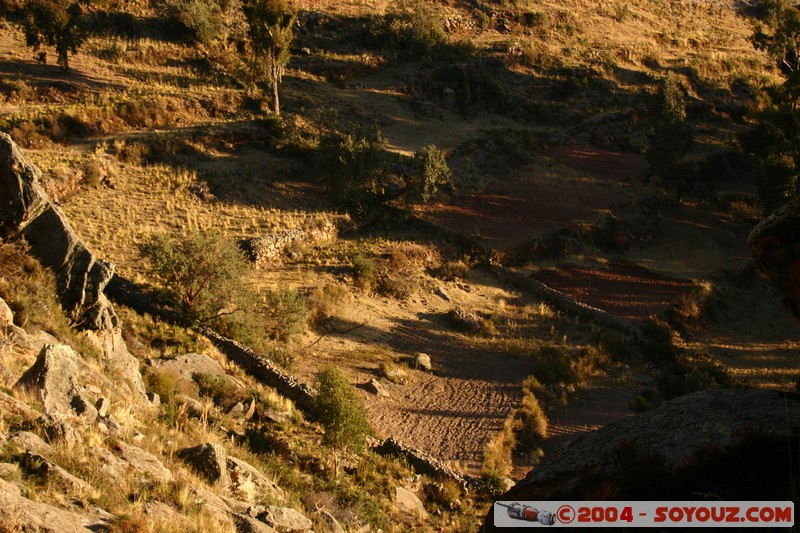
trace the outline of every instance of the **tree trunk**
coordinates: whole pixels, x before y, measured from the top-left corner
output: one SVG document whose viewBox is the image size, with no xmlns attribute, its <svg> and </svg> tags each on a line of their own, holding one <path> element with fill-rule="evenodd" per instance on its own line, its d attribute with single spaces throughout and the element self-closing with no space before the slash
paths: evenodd
<svg viewBox="0 0 800 533">
<path fill-rule="evenodd" d="M 278 87 L 280 79 L 278 72 L 274 70 L 272 78 L 273 100 L 273 111 L 276 116 L 280 116 L 280 111 L 279 94 Z"/>
</svg>

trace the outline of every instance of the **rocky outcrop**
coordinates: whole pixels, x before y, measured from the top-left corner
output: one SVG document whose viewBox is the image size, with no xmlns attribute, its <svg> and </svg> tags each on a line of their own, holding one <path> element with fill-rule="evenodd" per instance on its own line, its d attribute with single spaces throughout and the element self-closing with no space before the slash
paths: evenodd
<svg viewBox="0 0 800 533">
<path fill-rule="evenodd" d="M 800 197 L 794 199 L 763 220 L 753 229 L 748 238 L 748 243 L 752 251 L 759 270 L 767 276 L 778 291 L 784 303 L 796 317 L 800 318 L 800 241 L 797 237 L 800 233 Z"/>
<path fill-rule="evenodd" d="M 92 402 L 86 397 L 82 388 L 78 382 L 78 355 L 67 345 L 47 345 L 41 351 L 35 363 L 20 378 L 14 388 L 26 389 L 34 393 L 43 406 L 44 413 L 50 415 L 73 415 L 92 420 L 97 419 L 97 411 Z"/>
<path fill-rule="evenodd" d="M 311 530 L 313 525 L 312 521 L 300 512 L 290 508 L 285 508 L 274 506 L 267 506 L 265 511 L 259 514 L 257 518 L 271 527 L 281 532 L 306 531 Z"/>
<path fill-rule="evenodd" d="M 230 480 L 227 469 L 227 453 L 224 447 L 215 443 L 209 443 L 183 449 L 178 452 L 178 457 L 194 467 L 196 471 L 212 483 L 218 484 L 223 487 L 228 487 Z"/>
<path fill-rule="evenodd" d="M 412 491 L 402 487 L 395 487 L 395 501 L 399 508 L 423 520 L 427 520 L 429 516 L 421 500 Z"/>
<path fill-rule="evenodd" d="M 88 533 L 106 528 L 107 524 L 103 521 L 96 518 L 60 509 L 44 503 L 33 501 L 22 496 L 19 487 L 9 482 L 0 479 L 0 523 L 7 531 L 35 531 L 43 533 L 74 533 L 83 532 Z"/>
<path fill-rule="evenodd" d="M 652 411 L 611 424 L 576 440 L 564 448 L 542 460 L 541 464 L 511 490 L 497 499 L 507 501 L 591 500 L 696 500 L 704 495 L 719 500 L 791 500 L 800 475 L 791 462 L 800 449 L 800 396 L 763 390 L 707 390 L 677 398 Z M 493 530 L 493 518 L 490 514 L 485 523 L 484 530 Z"/>
<path fill-rule="evenodd" d="M 76 323 L 87 329 L 110 329 L 118 325 L 118 319 L 112 307 L 103 294 L 103 289 L 113 275 L 113 266 L 96 258 L 84 245 L 72 228 L 60 208 L 52 202 L 41 185 L 41 171 L 28 160 L 8 134 L 0 133 L 0 203 L 3 207 L 0 217 L 0 237 L 5 238 L 22 234 L 28 241 L 33 254 L 42 264 L 55 272 L 61 304 Z"/>
</svg>

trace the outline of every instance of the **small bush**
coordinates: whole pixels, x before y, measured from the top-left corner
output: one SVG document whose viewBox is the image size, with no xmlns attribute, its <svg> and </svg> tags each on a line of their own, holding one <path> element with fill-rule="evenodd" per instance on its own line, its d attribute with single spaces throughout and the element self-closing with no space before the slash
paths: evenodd
<svg viewBox="0 0 800 533">
<path fill-rule="evenodd" d="M 540 353 L 535 365 L 534 374 L 540 382 L 547 385 L 560 384 L 573 384 L 577 382 L 577 377 L 572 368 L 571 363 L 569 358 L 563 349 L 549 346 L 545 346 L 540 349 Z"/>
<path fill-rule="evenodd" d="M 639 413 L 654 409 L 663 403 L 663 398 L 658 389 L 652 387 L 648 387 L 643 389 L 631 403 L 630 408 L 636 412 Z"/>
<path fill-rule="evenodd" d="M 365 292 L 369 292 L 374 285 L 377 278 L 377 269 L 374 260 L 362 254 L 356 254 L 351 258 L 351 262 L 356 286 Z"/>
<path fill-rule="evenodd" d="M 222 10 L 218 1 L 187 0 L 159 0 L 158 9 L 162 16 L 168 21 L 181 37 L 191 39 L 201 43 L 209 43 L 221 35 L 224 29 L 222 17 Z"/>
<path fill-rule="evenodd" d="M 434 145 L 429 145 L 414 155 L 414 170 L 408 181 L 408 188 L 406 194 L 406 199 L 411 202 L 419 202 L 426 203 L 435 197 L 440 187 L 447 185 L 452 185 L 453 175 L 447 163 L 445 153 Z"/>
<path fill-rule="evenodd" d="M 263 315 L 266 319 L 266 329 L 270 337 L 275 340 L 285 341 L 298 334 L 303 332 L 308 312 L 308 302 L 306 296 L 294 289 L 268 291 L 266 295 L 266 303 Z"/>
<path fill-rule="evenodd" d="M 471 267 L 463 260 L 457 260 L 455 261 L 448 261 L 445 263 L 437 270 L 436 275 L 442 279 L 448 281 L 461 280 L 466 279 Z"/>
<path fill-rule="evenodd" d="M 152 368 L 146 371 L 143 376 L 143 381 L 148 392 L 153 392 L 159 395 L 162 402 L 168 404 L 173 402 L 175 395 L 178 391 L 178 385 L 180 378 L 179 374 L 173 370 L 159 370 Z"/>
<path fill-rule="evenodd" d="M 324 321 L 333 316 L 336 306 L 350 297 L 350 292 L 345 286 L 337 284 L 327 284 L 323 286 L 315 288 L 309 296 L 308 301 L 309 308 L 308 319 L 308 323 L 313 327 L 320 327 Z"/>
</svg>

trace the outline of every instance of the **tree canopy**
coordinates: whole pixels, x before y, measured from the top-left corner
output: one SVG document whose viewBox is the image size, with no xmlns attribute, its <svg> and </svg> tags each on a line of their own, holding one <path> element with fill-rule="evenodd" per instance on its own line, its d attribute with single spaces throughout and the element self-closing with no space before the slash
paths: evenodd
<svg viewBox="0 0 800 533">
<path fill-rule="evenodd" d="M 69 72 L 69 53 L 75 54 L 85 39 L 85 34 L 81 27 L 81 17 L 83 13 L 81 2 L 72 0 L 32 0 L 25 8 L 25 17 L 24 29 L 27 45 L 33 47 L 34 52 L 38 52 L 42 46 L 54 46 L 58 55 L 58 62 L 65 72 Z"/>
</svg>

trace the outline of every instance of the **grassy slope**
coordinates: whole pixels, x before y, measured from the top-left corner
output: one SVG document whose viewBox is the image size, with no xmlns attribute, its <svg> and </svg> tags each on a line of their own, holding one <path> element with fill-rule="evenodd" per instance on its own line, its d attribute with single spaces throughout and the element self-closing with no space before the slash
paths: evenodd
<svg viewBox="0 0 800 533">
<path fill-rule="evenodd" d="M 748 110 L 752 90 L 775 78 L 748 43 L 749 23 L 737 14 L 731 2 L 638 2 L 517 2 L 508 6 L 483 4 L 483 16 L 467 2 L 428 3 L 437 15 L 455 21 L 449 39 L 472 41 L 475 50 L 469 64 L 494 58 L 501 67 L 491 73 L 506 93 L 509 105 L 491 112 L 481 105 L 465 116 L 442 105 L 440 93 L 412 93 L 416 79 L 427 80 L 453 61 L 397 62 L 350 39 L 361 18 L 390 10 L 391 2 L 292 2 L 295 8 L 323 14 L 316 31 L 298 36 L 297 51 L 308 45 L 312 55 L 297 54 L 282 87 L 286 123 L 297 125 L 299 139 L 311 137 L 320 108 L 333 107 L 343 116 L 378 123 L 394 151 L 407 155 L 430 143 L 452 150 L 471 140 L 497 141 L 510 129 L 523 131 L 554 144 L 590 144 L 603 148 L 639 151 L 645 146 L 643 118 L 654 83 L 668 72 L 675 72 L 690 97 L 690 116 L 700 133 L 694 156 L 724 147 L 744 122 L 728 119 Z M 147 37 L 124 40 L 93 36 L 71 63 L 76 72 L 65 79 L 54 66 L 33 63 L 18 28 L 12 25 L 0 35 L 2 81 L 8 89 L 0 111 L 22 141 L 29 141 L 29 154 L 52 178 L 51 189 L 64 191 L 63 206 L 80 233 L 99 254 L 115 262 L 122 274 L 144 281 L 135 245 L 151 231 L 197 227 L 218 229 L 235 238 L 256 236 L 273 228 L 303 226 L 323 217 L 337 217 L 308 181 L 307 158 L 267 149 L 273 130 L 258 125 L 265 116 L 257 106 L 245 105 L 246 93 L 226 78 L 213 75 L 198 66 L 207 50 Z M 295 340 L 296 369 L 307 378 L 328 359 L 349 368 L 354 379 L 362 381 L 382 362 L 421 344 L 392 345 L 398 326 L 413 323 L 434 344 L 429 351 L 460 343 L 479 345 L 491 359 L 532 352 L 542 343 L 565 342 L 572 348 L 586 348 L 594 333 L 565 320 L 529 311 L 537 304 L 475 273 L 467 275 L 468 293 L 457 284 L 430 278 L 424 261 L 415 263 L 416 290 L 405 301 L 363 293 L 352 287 L 347 268 L 354 250 L 377 256 L 416 241 L 452 260 L 452 252 L 416 233 L 382 233 L 372 237 L 358 234 L 325 247 L 301 250 L 298 258 L 254 274 L 254 286 L 311 289 L 328 285 L 346 286 L 352 294 L 333 305 L 339 331 L 368 320 L 369 325 L 345 336 L 317 330 Z M 749 186 L 729 181 L 720 185 L 723 210 L 703 201 L 674 206 L 667 214 L 667 230 L 658 246 L 629 252 L 627 257 L 653 269 L 686 278 L 708 277 L 723 269 L 738 270 L 747 262 L 742 240 L 754 215 L 739 199 L 753 192 Z M 773 321 L 781 309 L 768 297 L 749 290 L 747 294 L 770 308 L 755 319 L 777 323 L 780 329 L 764 340 L 762 327 L 753 323 L 751 336 L 743 338 L 735 320 L 717 320 L 694 337 L 696 347 L 729 354 L 726 362 L 762 386 L 786 385 L 797 368 L 786 352 L 800 337 L 793 321 Z M 466 155 L 462 178 L 475 190 L 512 178 L 549 192 L 551 205 L 584 183 L 601 192 L 605 186 L 590 175 L 561 166 L 543 151 L 536 160 L 515 164 L 517 153 L 495 154 L 488 149 Z M 25 132 L 24 121 L 67 112 L 93 123 L 97 131 L 85 139 L 51 143 Z M 438 317 L 458 302 L 486 315 L 496 324 L 496 334 L 481 340 L 453 332 L 433 336 L 443 327 Z M 479 450 L 491 436 L 491 428 L 475 430 L 473 453 L 462 460 L 453 454 L 446 458 L 474 470 L 480 465 Z M 610 191 L 634 199 L 654 193 L 653 185 L 637 178 Z M 144 164 L 136 146 L 157 140 L 166 163 Z M 194 198 L 187 186 L 193 181 L 207 181 L 219 200 L 209 203 Z M 764 359 L 752 363 L 752 344 L 767 347 L 768 365 L 786 367 L 778 377 L 763 373 Z M 470 168 L 482 156 L 511 160 L 510 166 Z M 105 168 L 108 178 L 95 187 L 83 183 L 96 165 Z M 118 103 L 156 102 L 138 113 L 112 111 Z M 561 176 L 569 177 L 570 185 L 555 195 L 550 186 Z M 450 304 L 431 293 L 440 285 L 454 298 Z M 513 396 L 498 404 L 502 418 L 514 407 Z M 492 11 L 509 20 L 508 30 L 500 30 Z M 704 224 L 721 232 L 710 246 Z M 604 251 L 588 249 L 589 260 L 604 259 Z M 132 7 L 136 15 L 152 15 L 144 7 Z"/>
</svg>

